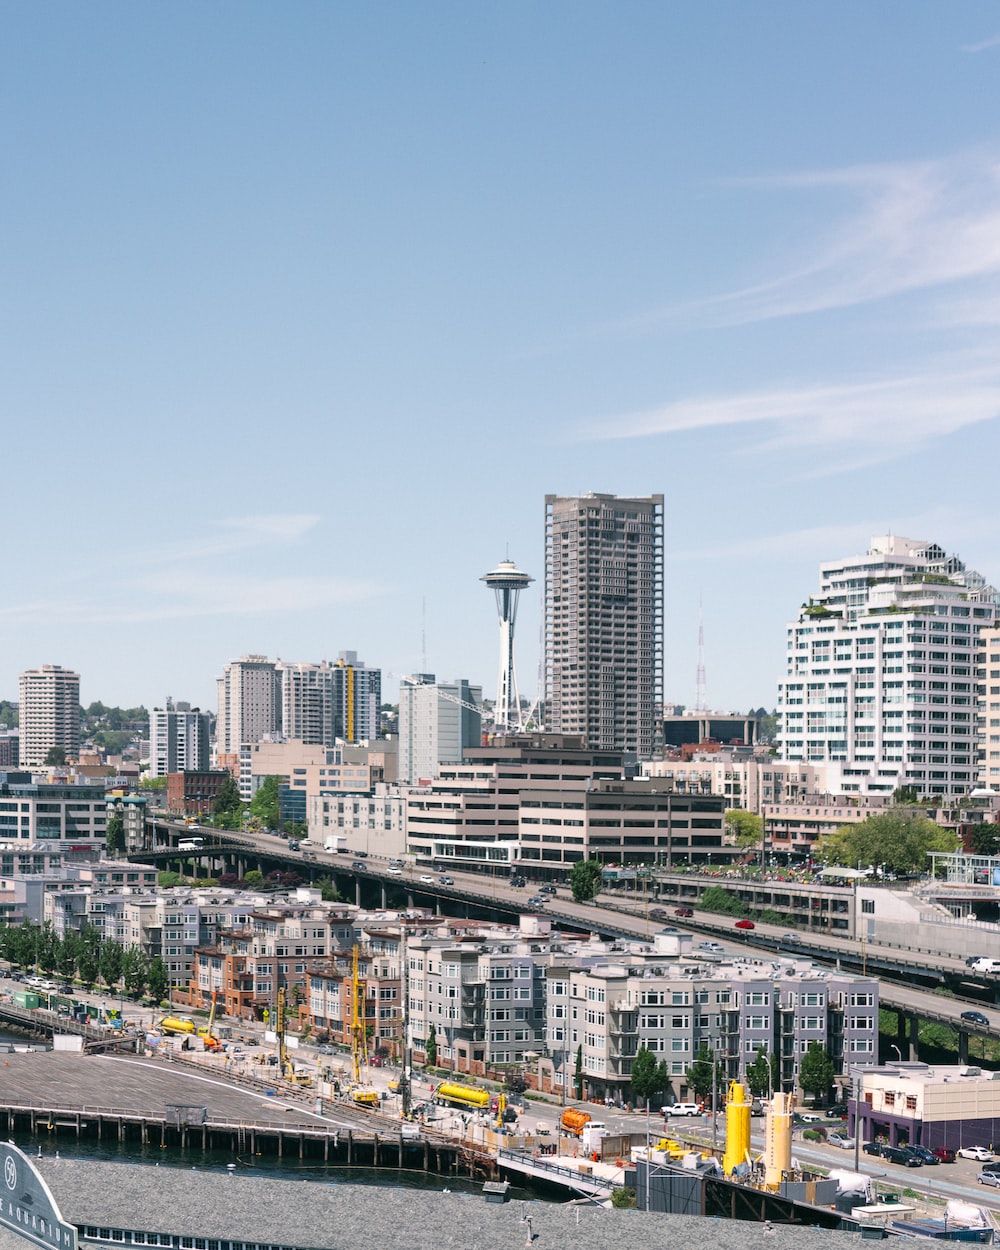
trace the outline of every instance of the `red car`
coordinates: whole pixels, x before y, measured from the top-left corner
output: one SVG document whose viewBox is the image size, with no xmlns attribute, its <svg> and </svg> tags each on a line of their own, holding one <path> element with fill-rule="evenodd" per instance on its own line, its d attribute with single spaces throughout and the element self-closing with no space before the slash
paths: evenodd
<svg viewBox="0 0 1000 1250">
<path fill-rule="evenodd" d="M 675 909 L 674 914 L 679 917 L 693 917 L 693 909 L 686 907 L 679 907 Z"/>
<path fill-rule="evenodd" d="M 736 922 L 735 927 L 739 929 L 750 930 L 755 928 L 754 922 L 746 919 L 741 919 Z"/>
</svg>

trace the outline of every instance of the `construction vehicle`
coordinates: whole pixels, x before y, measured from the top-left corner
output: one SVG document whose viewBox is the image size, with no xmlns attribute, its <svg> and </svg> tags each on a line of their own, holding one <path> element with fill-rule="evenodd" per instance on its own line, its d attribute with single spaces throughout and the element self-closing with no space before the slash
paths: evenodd
<svg viewBox="0 0 1000 1250">
<path fill-rule="evenodd" d="M 211 1051 L 219 1051 L 223 1049 L 222 1041 L 212 1033 L 217 1009 L 218 990 L 212 992 L 212 1004 L 207 1025 L 197 1027 L 196 1034 L 201 1040 L 205 1049 Z"/>
<path fill-rule="evenodd" d="M 455 1083 L 443 1082 L 434 1090 L 433 1099 L 438 1104 L 458 1106 L 479 1110 L 487 1110 L 490 1106 L 490 1095 L 489 1091 L 475 1087 Z"/>
<path fill-rule="evenodd" d="M 285 1040 L 285 994 L 284 987 L 279 987 L 277 997 L 277 1012 L 276 1033 L 278 1045 L 278 1059 L 280 1071 L 283 1079 L 294 1085 L 306 1087 L 312 1085 L 312 1078 L 307 1074 L 296 1071 L 294 1064 L 288 1056 Z"/>
<path fill-rule="evenodd" d="M 196 1031 L 196 1026 L 193 1020 L 186 1016 L 165 1016 L 159 1020 L 159 1030 L 166 1035 L 193 1035 Z"/>
<path fill-rule="evenodd" d="M 358 949 L 356 944 L 353 949 L 352 966 L 352 1004 L 351 1027 L 352 1049 L 352 1081 L 350 1089 L 350 1098 L 355 1105 L 365 1108 L 377 1107 L 381 1100 L 380 1092 L 371 1086 L 367 1081 L 368 1051 L 367 1030 L 364 1010 L 366 983 L 360 979 Z"/>
<path fill-rule="evenodd" d="M 560 1131 L 572 1136 L 580 1137 L 584 1127 L 591 1119 L 590 1113 L 574 1108 L 568 1108 L 561 1114 L 559 1125 Z"/>
</svg>

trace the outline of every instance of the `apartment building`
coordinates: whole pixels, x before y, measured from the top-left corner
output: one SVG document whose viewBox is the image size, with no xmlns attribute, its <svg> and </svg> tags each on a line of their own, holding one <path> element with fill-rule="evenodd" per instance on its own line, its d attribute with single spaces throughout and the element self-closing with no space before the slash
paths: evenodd
<svg viewBox="0 0 1000 1250">
<path fill-rule="evenodd" d="M 656 715 L 663 699 L 663 495 L 626 499 L 607 494 L 589 494 L 578 497 L 545 496 L 544 693 L 547 725 L 554 733 L 579 734 L 589 748 L 635 752 L 641 759 L 651 756 Z"/>
<path fill-rule="evenodd" d="M 223 674 L 217 681 L 218 702 L 216 730 L 216 752 L 220 755 L 236 754 L 244 743 L 254 743 L 281 732 L 281 685 L 276 663 L 261 655 L 245 655 L 225 666 Z"/>
<path fill-rule="evenodd" d="M 51 783 L 34 781 L 28 772 L 0 772 L 0 842 L 51 846 L 53 850 L 78 852 L 103 849 L 106 835 L 107 806 L 104 782 L 82 778 L 67 778 Z"/>
<path fill-rule="evenodd" d="M 472 685 L 465 679 L 438 682 L 433 674 L 417 674 L 415 679 L 401 682 L 399 694 L 398 778 L 403 783 L 417 784 L 434 779 L 442 765 L 461 762 L 465 750 L 478 747 L 482 739 L 482 687 Z"/>
<path fill-rule="evenodd" d="M 981 630 L 979 639 L 980 649 L 977 658 L 978 704 L 977 727 L 977 786 L 1000 792 L 1000 626 L 992 625 Z"/>
<path fill-rule="evenodd" d="M 891 795 L 901 785 L 913 786 L 921 796 L 954 796 L 966 793 L 977 780 L 977 664 L 981 631 L 994 623 L 998 593 L 983 578 L 934 543 L 890 536 L 873 539 L 866 555 L 821 564 L 819 593 L 804 604 L 796 621 L 788 626 L 786 678 L 779 684 L 778 706 L 780 755 L 783 760 L 828 765 L 827 788 L 831 793 Z"/>
<path fill-rule="evenodd" d="M 187 770 L 206 772 L 210 768 L 211 748 L 211 716 L 185 702 L 174 702 L 168 695 L 163 708 L 153 708 L 150 713 L 149 742 L 150 776 L 159 778 Z"/>
<path fill-rule="evenodd" d="M 50 751 L 57 749 L 63 751 L 66 761 L 74 761 L 79 757 L 80 741 L 80 677 L 77 673 L 52 664 L 43 664 L 39 668 L 22 672 L 19 676 L 19 755 L 21 768 L 43 767 Z"/>
</svg>

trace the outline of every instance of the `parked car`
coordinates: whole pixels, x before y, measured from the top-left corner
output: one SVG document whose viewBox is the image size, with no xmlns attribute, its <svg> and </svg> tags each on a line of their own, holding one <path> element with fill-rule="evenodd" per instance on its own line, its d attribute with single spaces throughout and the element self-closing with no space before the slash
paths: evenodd
<svg viewBox="0 0 1000 1250">
<path fill-rule="evenodd" d="M 813 1124 L 820 1123 L 823 1118 L 818 1112 L 803 1112 L 795 1115 L 794 1118 L 795 1123 L 802 1124 Z"/>
<path fill-rule="evenodd" d="M 932 1151 L 941 1163 L 954 1163 L 956 1160 L 956 1153 L 954 1149 L 942 1147 L 933 1147 Z"/>
<path fill-rule="evenodd" d="M 984 1013 L 974 1010 L 962 1011 L 960 1018 L 971 1023 L 983 1026 L 988 1026 L 990 1022 L 988 1018 Z"/>
<path fill-rule="evenodd" d="M 865 1154 L 876 1156 L 880 1156 L 882 1151 L 882 1143 L 881 1143 L 875 1141 L 864 1143 L 862 1149 Z"/>
<path fill-rule="evenodd" d="M 828 1144 L 843 1149 L 852 1149 L 855 1145 L 855 1139 L 843 1133 L 837 1132 L 831 1132 L 827 1137 Z"/>
<path fill-rule="evenodd" d="M 679 907 L 675 909 L 674 914 L 679 917 L 684 917 L 688 918 L 693 916 L 694 913 L 692 908 L 686 907 Z"/>
<path fill-rule="evenodd" d="M 846 1103 L 837 1103 L 828 1107 L 825 1114 L 828 1119 L 842 1119 L 846 1117 L 848 1109 Z"/>
<path fill-rule="evenodd" d="M 691 1102 L 679 1102 L 661 1108 L 663 1116 L 688 1117 L 700 1116 L 703 1112 L 699 1104 Z"/>
<path fill-rule="evenodd" d="M 923 1161 L 906 1147 L 884 1145 L 880 1152 L 882 1158 L 889 1162 L 909 1167 L 921 1167 Z"/>
<path fill-rule="evenodd" d="M 933 1151 L 925 1147 L 917 1145 L 909 1144 L 904 1148 L 919 1157 L 923 1164 L 933 1165 L 937 1165 L 941 1162 Z"/>
<path fill-rule="evenodd" d="M 744 930 L 753 930 L 755 926 L 754 922 L 746 919 L 740 919 L 735 924 L 736 928 Z"/>
<path fill-rule="evenodd" d="M 972 1159 L 981 1162 L 992 1162 L 995 1157 L 993 1153 L 985 1147 L 977 1145 L 959 1149 L 957 1153 L 960 1158 Z"/>
<path fill-rule="evenodd" d="M 1000 1188 L 1000 1173 L 984 1171 L 977 1176 L 977 1183 L 992 1187 Z"/>
</svg>

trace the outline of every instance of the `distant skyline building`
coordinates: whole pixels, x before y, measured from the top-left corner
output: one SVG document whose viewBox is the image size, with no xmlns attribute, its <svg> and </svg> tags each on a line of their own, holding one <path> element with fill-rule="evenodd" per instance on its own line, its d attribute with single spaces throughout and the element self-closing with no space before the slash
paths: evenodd
<svg viewBox="0 0 1000 1250">
<path fill-rule="evenodd" d="M 29 768 L 43 765 L 52 748 L 63 749 L 67 760 L 77 760 L 80 748 L 80 675 L 57 665 L 43 664 L 39 668 L 22 672 L 19 676 L 19 743 L 20 767 Z"/>
<path fill-rule="evenodd" d="M 339 653 L 334 668 L 336 680 L 334 710 L 336 736 L 345 742 L 374 741 L 378 736 L 381 695 L 381 669 L 369 668 L 363 661 L 359 661 L 356 650 L 344 650 Z"/>
<path fill-rule="evenodd" d="M 633 751 L 645 758 L 653 752 L 655 720 L 663 697 L 663 495 L 635 498 L 593 493 L 577 497 L 545 496 L 544 690 L 546 727 L 550 732 L 582 735 L 588 749 Z"/>
<path fill-rule="evenodd" d="M 245 655 L 225 666 L 223 675 L 218 680 L 218 709 L 216 731 L 216 750 L 219 755 L 237 754 L 242 744 L 261 741 L 265 736 L 281 731 L 281 689 L 276 663 L 261 655 Z"/>
<path fill-rule="evenodd" d="M 339 675 L 329 662 L 313 663 L 298 663 L 279 661 L 276 666 L 281 692 L 281 714 L 280 723 L 283 736 L 310 745 L 333 746 L 336 738 L 335 713 L 336 696 L 335 691 Z"/>
<path fill-rule="evenodd" d="M 401 682 L 399 693 L 399 735 L 398 778 L 400 782 L 413 784 L 436 777 L 441 765 L 462 762 L 464 749 L 480 747 L 482 739 L 482 687 L 472 685 L 465 679 L 438 682 L 433 674 L 417 674 L 414 679 Z"/>
<path fill-rule="evenodd" d="M 166 777 L 171 773 L 186 771 L 207 772 L 210 766 L 211 744 L 211 716 L 185 702 L 174 702 L 169 695 L 163 708 L 153 708 L 150 713 L 150 776 L 155 777 Z"/>
<path fill-rule="evenodd" d="M 985 645 L 980 633 L 995 622 L 998 591 L 935 543 L 890 535 L 873 539 L 867 554 L 821 564 L 819 592 L 802 606 L 796 621 L 787 626 L 787 668 L 778 690 L 780 758 L 826 765 L 831 793 L 887 796 L 902 785 L 913 786 L 921 796 L 960 796 L 975 786 L 980 766 L 977 677 L 984 672 Z"/>
<path fill-rule="evenodd" d="M 494 724 L 497 732 L 522 731 L 524 724 L 516 676 L 514 657 L 514 633 L 519 595 L 534 579 L 507 559 L 480 579 L 495 592 L 500 634 L 499 647 L 499 665 L 496 700 L 494 710 Z"/>
</svg>

